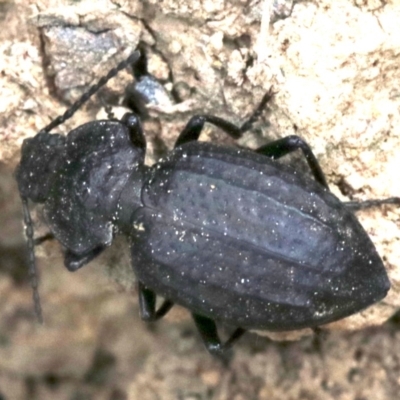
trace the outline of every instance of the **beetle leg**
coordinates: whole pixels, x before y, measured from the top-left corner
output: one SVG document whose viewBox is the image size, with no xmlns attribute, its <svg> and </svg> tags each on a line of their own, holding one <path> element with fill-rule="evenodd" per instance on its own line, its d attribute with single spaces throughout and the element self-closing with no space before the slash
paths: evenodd
<svg viewBox="0 0 400 400">
<path fill-rule="evenodd" d="M 343 202 L 344 205 L 353 212 L 369 208 L 378 207 L 387 204 L 391 204 L 400 205 L 400 198 L 398 197 L 390 197 L 392 198 L 380 199 L 371 200 L 359 201 L 355 201 Z"/>
<path fill-rule="evenodd" d="M 239 139 L 244 132 L 248 131 L 259 117 L 268 102 L 270 101 L 274 94 L 271 88 L 264 96 L 262 100 L 251 116 L 239 127 L 221 118 L 211 115 L 196 115 L 191 118 L 179 136 L 174 147 L 177 147 L 185 143 L 192 141 L 197 141 L 206 122 L 214 125 L 222 130 L 232 138 L 235 139 Z"/>
<path fill-rule="evenodd" d="M 50 232 L 46 234 L 35 239 L 34 240 L 34 245 L 36 246 L 40 245 L 46 241 L 55 239 L 54 235 Z"/>
<path fill-rule="evenodd" d="M 320 166 L 318 161 L 315 156 L 310 147 L 303 139 L 295 135 L 291 135 L 275 141 L 271 143 L 266 144 L 255 150 L 257 153 L 262 154 L 273 159 L 277 159 L 286 155 L 292 152 L 300 149 L 303 153 L 316 181 L 328 189 L 329 189 L 325 176 Z"/>
<path fill-rule="evenodd" d="M 66 267 L 69 271 L 73 272 L 79 269 L 88 263 L 93 259 L 98 256 L 101 252 L 105 250 L 107 246 L 98 246 L 92 250 L 85 253 L 81 255 L 77 255 L 67 249 L 65 253 L 64 263 Z"/>
<path fill-rule="evenodd" d="M 175 143 L 175 148 L 185 143 L 193 141 L 197 141 L 206 122 L 212 124 L 216 126 L 222 130 L 234 139 L 240 138 L 242 134 L 241 128 L 221 118 L 211 115 L 194 115 L 188 122 Z"/>
<path fill-rule="evenodd" d="M 146 140 L 143 132 L 143 128 L 139 118 L 136 114 L 132 113 L 126 113 L 120 121 L 128 127 L 131 141 L 134 146 L 143 150 L 143 158 L 146 148 Z"/>
<path fill-rule="evenodd" d="M 261 114 L 264 110 L 267 104 L 273 97 L 275 93 L 274 91 L 273 93 L 273 87 L 271 87 L 267 93 L 265 93 L 260 103 L 254 111 L 252 115 L 244 122 L 240 128 L 241 132 L 242 133 L 243 133 L 251 129 L 254 122 L 259 118 Z"/>
<path fill-rule="evenodd" d="M 194 321 L 204 343 L 207 349 L 212 355 L 222 359 L 224 361 L 229 361 L 229 354 L 228 352 L 231 347 L 246 331 L 245 329 L 241 328 L 237 328 L 226 342 L 223 345 L 218 335 L 217 328 L 215 322 L 210 318 L 201 316 L 197 314 L 192 314 Z"/>
<path fill-rule="evenodd" d="M 167 314 L 169 310 L 173 307 L 174 303 L 169 300 L 165 300 L 158 310 L 156 312 L 156 294 L 151 290 L 145 287 L 143 283 L 139 282 L 138 286 L 139 298 L 139 305 L 141 318 L 146 321 L 155 321 L 161 318 Z"/>
</svg>

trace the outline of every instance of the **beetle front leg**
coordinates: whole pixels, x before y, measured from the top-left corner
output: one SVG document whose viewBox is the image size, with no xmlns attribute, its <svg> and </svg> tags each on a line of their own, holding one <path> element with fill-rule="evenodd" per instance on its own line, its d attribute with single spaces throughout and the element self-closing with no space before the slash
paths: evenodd
<svg viewBox="0 0 400 400">
<path fill-rule="evenodd" d="M 151 290 L 146 287 L 143 283 L 139 282 L 138 284 L 139 300 L 140 315 L 143 320 L 148 322 L 157 320 L 161 318 L 167 314 L 174 304 L 171 300 L 165 300 L 158 310 L 156 312 L 156 294 Z"/>
<path fill-rule="evenodd" d="M 45 242 L 49 240 L 54 240 L 55 238 L 55 236 L 50 232 L 46 234 L 41 236 L 34 239 L 34 245 L 36 246 L 40 245 Z"/>
<path fill-rule="evenodd" d="M 193 313 L 192 315 L 197 328 L 206 347 L 210 354 L 219 358 L 225 363 L 229 362 L 230 356 L 229 351 L 231 347 L 247 330 L 241 328 L 237 328 L 226 342 L 223 345 L 218 335 L 217 328 L 215 323 L 212 319 L 198 315 Z"/>
<path fill-rule="evenodd" d="M 142 125 L 140 119 L 136 114 L 132 113 L 126 113 L 120 121 L 129 129 L 130 138 L 132 143 L 136 148 L 140 148 L 143 152 L 143 159 L 144 161 L 144 156 L 146 149 L 146 140 L 144 134 Z"/>
<path fill-rule="evenodd" d="M 65 253 L 64 263 L 66 268 L 71 272 L 73 272 L 79 269 L 88 263 L 95 258 L 108 247 L 106 246 L 98 246 L 92 250 L 80 255 L 74 253 L 67 249 Z"/>
<path fill-rule="evenodd" d="M 274 159 L 280 158 L 290 153 L 300 149 L 303 153 L 316 181 L 328 189 L 329 189 L 325 176 L 320 166 L 318 161 L 310 147 L 303 139 L 296 135 L 292 135 L 281 139 L 279 139 L 271 143 L 266 144 L 255 150 L 258 153 Z"/>
</svg>

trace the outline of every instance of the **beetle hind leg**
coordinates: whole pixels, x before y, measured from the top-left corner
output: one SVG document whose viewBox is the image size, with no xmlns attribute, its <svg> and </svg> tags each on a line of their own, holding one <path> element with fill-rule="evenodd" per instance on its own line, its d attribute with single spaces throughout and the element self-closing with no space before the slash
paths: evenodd
<svg viewBox="0 0 400 400">
<path fill-rule="evenodd" d="M 246 330 L 242 328 L 237 328 L 232 334 L 228 340 L 223 344 L 220 339 L 218 335 L 216 324 L 212 319 L 198 315 L 199 314 L 192 314 L 194 321 L 202 339 L 206 347 L 210 354 L 219 358 L 226 364 L 230 361 L 231 355 L 229 351 L 234 343 L 241 337 L 242 337 Z"/>
<path fill-rule="evenodd" d="M 398 197 L 390 197 L 392 198 L 381 199 L 377 199 L 361 201 L 352 201 L 344 202 L 344 205 L 349 209 L 354 212 L 370 208 L 379 207 L 383 205 L 389 204 L 398 205 L 400 206 L 400 198 Z"/>
<path fill-rule="evenodd" d="M 139 282 L 138 286 L 140 315 L 143 320 L 149 322 L 155 321 L 165 316 L 170 310 L 174 304 L 171 300 L 165 300 L 159 308 L 160 309 L 156 310 L 156 294 L 152 290 L 147 288 L 143 283 Z"/>
</svg>

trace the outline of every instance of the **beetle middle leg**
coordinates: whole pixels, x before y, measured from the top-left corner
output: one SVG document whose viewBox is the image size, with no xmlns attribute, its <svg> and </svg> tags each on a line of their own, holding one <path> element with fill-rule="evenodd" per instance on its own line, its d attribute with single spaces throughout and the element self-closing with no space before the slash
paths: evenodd
<svg viewBox="0 0 400 400">
<path fill-rule="evenodd" d="M 202 115 L 196 115 L 191 118 L 179 136 L 175 144 L 175 148 L 185 143 L 192 141 L 197 141 L 206 122 L 214 125 L 222 130 L 232 138 L 236 140 L 240 138 L 244 132 L 248 131 L 259 117 L 266 105 L 272 98 L 274 94 L 271 88 L 264 96 L 260 103 L 251 116 L 239 127 L 232 123 L 216 116 L 206 114 Z"/>
<path fill-rule="evenodd" d="M 162 318 L 170 311 L 174 304 L 171 300 L 165 300 L 158 310 L 156 312 L 156 294 L 152 290 L 147 288 L 143 283 L 139 282 L 138 286 L 140 315 L 142 320 L 150 322 L 151 321 L 155 321 Z"/>
<path fill-rule="evenodd" d="M 291 135 L 262 146 L 254 151 L 258 153 L 274 159 L 280 158 L 290 153 L 300 149 L 303 153 L 316 181 L 328 189 L 329 189 L 325 176 L 318 161 L 310 147 L 303 139 L 295 135 Z"/>
<path fill-rule="evenodd" d="M 239 127 L 228 121 L 212 115 L 196 115 L 191 118 L 179 136 L 175 144 L 175 148 L 185 143 L 192 141 L 197 141 L 206 122 L 214 125 L 221 129 L 233 139 L 239 139 L 243 133 L 250 129 L 274 94 L 271 88 L 264 96 L 259 105 L 247 121 Z M 301 138 L 295 135 L 291 135 L 260 147 L 255 151 L 268 157 L 277 159 L 299 149 L 301 149 L 315 178 L 320 184 L 329 189 L 325 176 L 316 158 L 309 145 Z"/>
<path fill-rule="evenodd" d="M 316 181 L 318 182 L 328 189 L 329 189 L 325 176 L 316 158 L 309 145 L 301 138 L 295 135 L 291 135 L 262 146 L 254 151 L 258 153 L 274 159 L 277 159 L 286 155 L 292 152 L 300 149 L 303 153 Z M 382 206 L 385 204 L 391 204 L 400 205 L 400 197 L 390 197 L 392 198 L 361 201 L 354 201 L 344 202 L 345 206 L 354 212 L 359 210 Z"/>
<path fill-rule="evenodd" d="M 242 328 L 237 328 L 232 334 L 228 340 L 223 344 L 220 339 L 218 335 L 217 328 L 215 323 L 212 319 L 193 313 L 192 315 L 197 328 L 206 347 L 209 352 L 213 355 L 221 359 L 225 362 L 229 362 L 229 356 L 228 352 L 232 345 L 241 337 L 246 333 L 246 330 Z"/>
</svg>

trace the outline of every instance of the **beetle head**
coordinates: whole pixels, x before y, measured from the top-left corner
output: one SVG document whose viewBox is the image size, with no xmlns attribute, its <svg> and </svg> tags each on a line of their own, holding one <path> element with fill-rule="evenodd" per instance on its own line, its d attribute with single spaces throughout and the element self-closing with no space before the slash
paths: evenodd
<svg viewBox="0 0 400 400">
<path fill-rule="evenodd" d="M 113 121 L 107 120 L 93 121 L 80 126 L 69 133 L 66 139 L 64 155 L 56 177 L 53 181 L 44 208 L 44 213 L 50 229 L 63 246 L 75 254 L 82 255 L 100 246 L 105 247 L 111 244 L 115 222 L 117 217 L 119 199 L 132 174 L 138 175 L 137 186 L 141 188 L 141 173 L 137 174 L 138 170 L 143 167 L 145 148 L 145 143 L 140 144 L 140 135 L 134 135 L 134 128 L 124 121 Z M 140 203 L 139 195 L 130 199 L 129 209 L 133 211 Z"/>
<path fill-rule="evenodd" d="M 65 137 L 58 134 L 50 134 L 46 132 L 41 132 L 34 137 L 30 138 L 24 140 L 21 151 L 21 159 L 15 173 L 21 197 L 28 198 L 34 202 L 41 203 L 47 199 L 49 191 L 61 165 L 65 146 Z"/>
</svg>

